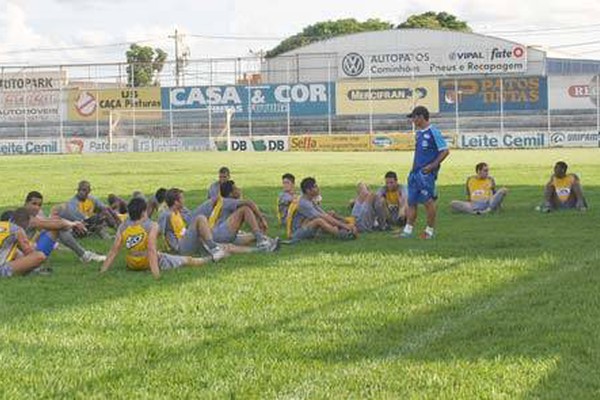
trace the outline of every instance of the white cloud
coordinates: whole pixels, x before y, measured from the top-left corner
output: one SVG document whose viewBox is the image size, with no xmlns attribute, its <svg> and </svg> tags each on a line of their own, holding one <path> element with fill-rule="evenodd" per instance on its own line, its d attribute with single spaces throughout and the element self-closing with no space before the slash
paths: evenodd
<svg viewBox="0 0 600 400">
<path fill-rule="evenodd" d="M 505 31 L 494 35 L 526 44 L 537 44 L 548 47 L 597 40 L 600 27 L 597 17 L 600 13 L 600 1 L 585 0 L 574 3 L 555 0 L 547 0 L 542 4 L 517 0 L 486 2 L 479 0 L 411 0 L 400 2 L 392 0 L 368 1 L 351 0 L 331 2 L 308 0 L 293 2 L 281 0 L 255 0 L 251 2 L 238 0 L 225 0 L 210 3 L 191 0 L 174 0 L 170 2 L 157 2 L 145 0 L 108 0 L 101 2 L 86 0 L 4 0 L 4 10 L 0 9 L 0 57 L 5 64 L 32 63 L 80 63 L 122 61 L 127 46 L 104 46 L 113 43 L 146 40 L 143 44 L 164 48 L 173 57 L 173 41 L 167 38 L 176 26 L 189 35 L 287 37 L 318 21 L 352 17 L 360 20 L 375 17 L 397 24 L 413 14 L 432 10 L 449 12 L 468 22 L 479 33 Z M 275 46 L 279 41 L 253 40 L 219 40 L 188 37 L 183 41 L 190 47 L 192 58 L 248 56 L 249 50 L 267 50 Z M 565 52 L 600 58 L 600 44 L 565 48 Z M 94 46 L 100 47 L 56 52 L 22 51 L 29 49 L 73 47 Z M 555 30 L 551 36 L 543 32 L 529 33 L 523 31 L 544 28 L 554 29 L 574 26 L 589 27 L 578 32 L 572 29 Z"/>
</svg>

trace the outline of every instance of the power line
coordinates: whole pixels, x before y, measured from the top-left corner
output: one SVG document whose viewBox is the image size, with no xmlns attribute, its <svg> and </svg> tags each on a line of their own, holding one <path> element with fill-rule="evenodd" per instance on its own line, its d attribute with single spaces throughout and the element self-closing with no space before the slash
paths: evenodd
<svg viewBox="0 0 600 400">
<path fill-rule="evenodd" d="M 581 24 L 568 27 L 544 28 L 539 28 L 516 30 L 510 30 L 486 31 L 485 34 L 519 34 L 540 32 L 540 33 L 561 31 L 576 30 L 580 30 L 584 32 L 589 31 L 593 27 L 600 27 L 600 24 L 592 24 L 583 26 Z"/>
<path fill-rule="evenodd" d="M 184 35 L 193 38 L 215 40 L 234 40 L 265 41 L 279 41 L 285 39 L 285 37 L 275 37 L 253 36 L 240 36 L 218 35 L 206 35 L 194 34 Z"/>
<path fill-rule="evenodd" d="M 141 40 L 126 42 L 121 42 L 104 44 L 92 45 L 86 45 L 63 47 L 41 48 L 35 48 L 15 50 L 0 51 L 0 54 L 14 54 L 42 52 L 55 52 L 77 50 L 95 49 L 125 46 L 140 43 L 145 43 L 155 41 L 158 39 L 145 39 Z"/>
<path fill-rule="evenodd" d="M 577 47 L 591 45 L 596 44 L 600 44 L 600 40 L 596 40 L 594 41 L 586 42 L 582 42 L 570 44 L 560 45 L 549 47 L 551 49 L 567 48 L 572 47 Z"/>
</svg>

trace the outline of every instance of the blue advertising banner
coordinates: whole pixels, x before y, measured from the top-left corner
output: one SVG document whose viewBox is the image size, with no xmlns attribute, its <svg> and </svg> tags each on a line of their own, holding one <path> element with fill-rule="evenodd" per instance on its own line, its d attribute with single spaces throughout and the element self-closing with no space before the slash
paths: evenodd
<svg viewBox="0 0 600 400">
<path fill-rule="evenodd" d="M 246 86 L 246 85 L 178 87 L 162 88 L 161 95 L 161 102 L 163 110 L 202 109 L 211 109 L 214 114 L 224 113 L 228 109 L 233 109 L 237 116 L 248 117 L 249 113 L 254 118 L 270 118 L 287 116 L 288 112 L 292 116 L 326 115 L 330 112 L 335 114 L 335 84 L 331 82 L 327 83 L 270 84 Z"/>
<path fill-rule="evenodd" d="M 458 93 L 456 93 L 455 79 L 440 80 L 439 87 L 440 112 L 454 112 L 456 108 L 456 101 L 458 98 L 458 111 L 499 111 L 501 98 L 503 98 L 503 107 L 505 111 L 524 110 L 546 110 L 548 105 L 547 77 L 517 77 L 515 78 L 503 78 L 501 83 L 501 78 L 473 79 L 457 79 Z"/>
</svg>

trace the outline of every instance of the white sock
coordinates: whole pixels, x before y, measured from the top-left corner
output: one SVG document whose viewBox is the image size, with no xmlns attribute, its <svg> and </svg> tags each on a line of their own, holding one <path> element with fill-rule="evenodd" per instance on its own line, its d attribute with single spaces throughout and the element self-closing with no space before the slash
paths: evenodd
<svg viewBox="0 0 600 400">
<path fill-rule="evenodd" d="M 434 234 L 434 228 L 429 226 L 428 225 L 425 229 L 425 233 L 429 236 L 433 236 Z"/>
<path fill-rule="evenodd" d="M 413 230 L 413 226 L 409 224 L 406 224 L 404 227 L 403 232 L 407 234 L 412 234 Z"/>
</svg>

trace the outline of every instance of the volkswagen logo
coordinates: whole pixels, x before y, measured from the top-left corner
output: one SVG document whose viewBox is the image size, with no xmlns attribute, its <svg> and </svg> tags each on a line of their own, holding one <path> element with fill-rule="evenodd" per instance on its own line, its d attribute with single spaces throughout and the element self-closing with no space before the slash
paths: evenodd
<svg viewBox="0 0 600 400">
<path fill-rule="evenodd" d="M 348 76 L 353 76 L 351 77 L 359 76 L 363 72 L 365 67 L 365 63 L 364 59 L 360 54 L 356 53 L 349 53 L 342 59 L 342 69 L 344 73 Z"/>
</svg>

